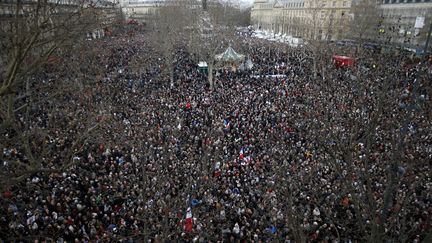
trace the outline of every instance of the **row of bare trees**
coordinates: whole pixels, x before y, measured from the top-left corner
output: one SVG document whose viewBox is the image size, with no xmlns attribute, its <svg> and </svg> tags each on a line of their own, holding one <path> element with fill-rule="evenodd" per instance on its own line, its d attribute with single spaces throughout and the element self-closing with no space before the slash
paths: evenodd
<svg viewBox="0 0 432 243">
<path fill-rule="evenodd" d="M 164 71 L 170 78 L 171 85 L 174 85 L 174 77 L 175 53 L 178 48 L 186 48 L 190 54 L 192 54 L 196 62 L 203 61 L 207 63 L 208 67 L 208 81 L 211 88 L 214 89 L 214 82 L 213 75 L 216 63 L 215 64 L 214 56 L 228 46 L 237 26 L 246 24 L 245 18 L 239 18 L 244 12 L 228 3 L 223 3 L 216 1 L 202 2 L 191 0 L 171 0 L 164 3 L 153 17 L 151 35 L 154 40 L 155 46 L 159 49 L 166 64 Z"/>
<path fill-rule="evenodd" d="M 313 120 L 316 127 L 310 128 L 314 133 L 306 133 L 309 139 L 318 142 L 325 159 L 315 163 L 329 167 L 342 178 L 338 196 L 348 202 L 356 217 L 352 219 L 353 223 L 353 231 L 361 232 L 365 237 L 362 241 L 369 242 L 382 242 L 399 236 L 403 242 L 409 240 L 410 234 L 406 219 L 414 206 L 408 202 L 413 198 L 403 192 L 405 185 L 409 179 L 403 177 L 406 170 L 417 173 L 415 167 L 427 166 L 427 158 L 421 157 L 414 159 L 415 146 L 424 146 L 424 141 L 416 141 L 408 131 L 411 121 L 417 117 L 430 117 L 429 104 L 420 98 L 419 92 L 430 93 L 426 85 L 428 76 L 425 70 L 416 72 L 417 78 L 407 77 L 412 83 L 403 88 L 394 80 L 399 80 L 403 72 L 395 72 L 382 63 L 390 61 L 397 66 L 405 66 L 406 55 L 371 55 L 371 51 L 363 49 L 366 42 L 380 34 L 378 30 L 382 21 L 375 1 L 362 1 L 353 7 L 357 19 L 349 23 L 347 31 L 357 43 L 353 50 L 343 50 L 328 42 L 331 29 L 322 33 L 323 23 L 331 22 L 320 17 L 321 9 L 317 0 L 311 19 L 308 23 L 310 34 L 303 50 L 312 63 L 313 80 L 320 83 L 309 84 L 312 88 L 307 92 L 315 91 L 317 108 L 320 112 L 303 118 Z M 190 51 L 197 54 L 200 60 L 206 60 L 209 66 L 209 84 L 213 86 L 212 74 L 214 65 L 213 57 L 229 34 L 223 30 L 226 25 L 217 23 L 218 16 L 200 14 L 194 21 L 198 24 L 184 32 L 190 40 Z M 300 181 L 300 176 L 292 175 L 295 179 L 288 181 L 286 177 L 289 165 L 275 165 L 275 175 L 278 181 L 277 186 L 287 205 L 284 213 L 287 217 L 287 224 L 299 242 L 303 242 L 307 237 L 299 226 L 302 222 L 297 215 L 297 209 L 293 202 L 299 190 L 304 187 L 307 180 L 316 180 L 311 173 Z M 332 54 L 354 54 L 358 59 L 358 68 L 343 73 L 330 69 Z M 403 89 L 411 90 L 409 94 L 401 98 Z M 336 221 L 331 226 L 339 235 Z M 419 121 L 423 129 L 427 129 L 425 121 Z M 401 228 L 403 232 L 391 232 L 396 227 Z M 407 102 L 406 106 L 411 108 L 398 108 L 402 103 Z M 382 38 L 391 38 L 392 33 L 386 33 Z M 375 67 L 368 71 L 367 64 Z M 413 187 L 419 186 L 418 182 L 414 182 Z M 211 34 L 205 33 L 206 29 L 210 30 Z M 421 180 L 426 180 L 422 175 Z"/>
<path fill-rule="evenodd" d="M 93 1 L 57 2 L 43 0 L 28 2 L 18 0 L 3 6 L 10 14 L 3 18 L 0 30 L 1 41 L 0 98 L 0 148 L 3 152 L 0 157 L 4 163 L 0 178 L 2 191 L 36 173 L 46 171 L 62 171 L 75 164 L 74 158 L 90 136 L 99 126 L 101 111 L 95 110 L 88 114 L 91 108 L 75 107 L 73 115 L 61 113 L 65 99 L 69 99 L 72 105 L 79 100 L 88 99 L 93 95 L 84 80 L 90 75 L 96 75 L 93 61 L 98 57 L 94 50 L 86 49 L 86 34 L 94 30 L 110 27 L 118 21 L 119 15 L 114 8 Z M 208 78 L 212 88 L 213 80 L 214 55 L 226 45 L 228 33 L 234 33 L 235 15 L 239 10 L 231 6 L 213 2 L 203 12 L 201 3 L 194 1 L 168 1 L 155 16 L 154 27 L 151 35 L 165 62 L 163 71 L 174 85 L 175 53 L 178 47 L 187 46 L 198 60 L 207 61 L 211 73 Z M 50 68 L 65 73 L 61 80 L 49 75 Z M 41 125 L 40 116 L 47 116 L 49 123 Z M 65 145 L 60 152 L 54 145 L 60 142 Z M 62 133 L 61 130 L 76 131 L 71 133 Z M 55 154 L 57 159 L 50 159 Z"/>
<path fill-rule="evenodd" d="M 274 19 L 275 25 L 282 26 L 282 32 L 291 35 L 302 37 L 305 41 L 305 48 L 308 50 L 313 66 L 314 79 L 318 76 L 325 77 L 325 71 L 326 67 L 322 63 L 328 63 L 335 50 L 333 40 L 350 40 L 352 45 L 356 45 L 355 51 L 348 53 L 338 53 L 341 54 L 354 56 L 357 58 L 366 58 L 360 50 L 366 43 L 373 42 L 379 43 L 385 45 L 392 45 L 393 42 L 400 39 L 404 28 L 401 15 L 397 21 L 390 20 L 386 20 L 383 14 L 383 10 L 379 6 L 379 2 L 372 0 L 368 0 L 354 1 L 342 8 L 332 6 L 321 1 L 315 0 L 305 1 L 305 7 L 302 8 L 303 14 L 295 16 L 286 16 L 286 14 Z M 410 37 L 404 37 L 408 42 Z"/>
<path fill-rule="evenodd" d="M 18 0 L 2 5 L 3 9 L 10 14 L 2 17 L 0 29 L 1 46 L 0 61 L 0 148 L 2 152 L 0 159 L 4 162 L 0 174 L 0 191 L 6 189 L 10 186 L 28 178 L 32 174 L 43 171 L 61 171 L 73 165 L 75 154 L 79 152 L 82 145 L 88 137 L 98 126 L 94 115 L 84 114 L 82 107 L 75 107 L 74 115 L 61 113 L 63 100 L 70 99 L 71 104 L 87 95 L 82 92 L 83 86 L 74 81 L 75 74 L 86 65 L 86 61 L 91 61 L 91 57 L 79 50 L 86 45 L 86 34 L 98 29 L 103 29 L 115 22 L 117 14 L 112 6 L 102 5 L 97 1 L 49 1 L 45 0 L 31 1 Z M 54 69 L 66 71 L 63 77 L 50 77 L 49 72 Z M 52 145 L 60 140 L 69 145 L 62 151 L 58 151 L 58 147 Z M 75 62 L 70 57 L 78 53 L 84 54 L 82 61 L 75 58 Z M 48 117 L 48 124 L 41 124 L 40 116 Z M 62 131 L 66 129 L 72 131 L 81 131 L 65 135 Z M 11 153 L 15 156 L 7 156 Z M 53 159 L 54 155 L 59 157 Z"/>
<path fill-rule="evenodd" d="M 400 242 L 412 241 L 412 227 L 406 220 L 415 211 L 410 197 L 405 191 L 420 187 L 419 181 L 429 180 L 416 169 L 427 167 L 428 159 L 422 151 L 429 145 L 423 141 L 423 136 L 430 136 L 430 131 L 426 129 L 429 113 L 430 100 L 424 100 L 431 94 L 426 81 L 430 76 L 427 71 L 427 67 L 418 60 L 413 62 L 418 67 L 408 70 L 409 55 L 400 51 L 378 54 L 364 46 L 368 42 L 379 39 L 383 44 L 388 44 L 400 34 L 397 24 L 385 32 L 379 31 L 383 23 L 383 19 L 377 6 L 377 2 L 365 0 L 353 5 L 352 10 L 356 17 L 346 28 L 343 37 L 352 39 L 353 46 L 342 48 L 328 41 L 328 35 L 331 31 L 320 32 L 324 27 L 332 28 L 328 20 L 320 18 L 320 1 L 316 1 L 316 7 L 310 12 L 312 17 L 306 24 L 311 32 L 306 38 L 306 42 L 303 50 L 311 64 L 313 81 L 305 92 L 315 94 L 316 114 L 303 118 L 314 120 L 316 126 L 311 131 L 320 131 L 308 134 L 310 139 L 316 141 L 322 149 L 321 153 L 325 159 L 317 163 L 328 167 L 344 178 L 341 183 L 340 194 L 342 198 L 348 195 L 351 206 L 356 216 L 351 227 L 365 235 L 364 242 L 385 242 L 399 237 Z M 298 227 L 302 223 L 296 217 L 297 208 L 291 204 L 297 191 L 295 190 L 306 185 L 297 185 L 300 175 L 295 175 L 293 180 L 287 179 L 285 173 L 289 170 L 289 166 L 284 165 L 276 173 L 279 189 L 286 197 L 288 206 L 286 210 L 287 224 L 294 233 L 297 241 L 303 242 L 306 236 Z M 332 66 L 331 57 L 335 54 L 357 57 L 357 64 L 355 68 L 335 71 Z M 423 134 L 413 135 L 412 123 L 416 123 Z M 417 180 L 412 180 L 413 185 L 407 190 L 407 183 L 415 173 Z M 292 25 L 306 27 L 301 20 L 293 20 Z M 425 232 L 426 237 L 425 242 L 431 238 L 431 229 Z M 305 180 L 315 180 L 312 175 Z M 404 86 L 400 82 L 401 78 L 405 80 Z M 401 231 L 393 230 L 400 227 Z M 408 176 L 404 171 L 410 171 Z M 393 65 L 395 69 L 388 68 Z"/>
</svg>

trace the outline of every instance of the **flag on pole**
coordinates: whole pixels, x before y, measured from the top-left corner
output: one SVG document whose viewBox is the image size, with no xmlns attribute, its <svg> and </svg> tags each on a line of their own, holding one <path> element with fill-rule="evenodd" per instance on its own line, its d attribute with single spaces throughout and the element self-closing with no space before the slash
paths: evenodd
<svg viewBox="0 0 432 243">
<path fill-rule="evenodd" d="M 224 119 L 223 124 L 224 124 L 224 128 L 227 129 L 231 128 L 230 127 L 230 123 L 228 119 Z"/>
<path fill-rule="evenodd" d="M 240 150 L 240 152 L 239 159 L 242 160 L 244 159 L 244 149 L 243 146 Z"/>
<path fill-rule="evenodd" d="M 192 212 L 190 207 L 188 207 L 186 215 L 186 218 L 184 228 L 185 232 L 189 232 L 188 233 L 192 231 L 193 227 L 193 219 Z"/>
</svg>

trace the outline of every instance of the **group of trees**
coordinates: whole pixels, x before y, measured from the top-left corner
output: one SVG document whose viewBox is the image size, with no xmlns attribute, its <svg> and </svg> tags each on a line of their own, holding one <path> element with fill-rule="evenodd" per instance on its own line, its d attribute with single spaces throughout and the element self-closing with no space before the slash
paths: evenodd
<svg viewBox="0 0 432 243">
<path fill-rule="evenodd" d="M 314 92 L 315 97 L 326 112 L 319 113 L 303 117 L 316 122 L 316 127 L 312 130 L 321 132 L 310 134 L 309 139 L 316 141 L 323 149 L 322 153 L 326 155 L 325 164 L 339 173 L 351 175 L 342 184 L 339 192 L 349 194 L 354 209 L 359 217 L 354 220 L 352 228 L 358 227 L 361 232 L 370 232 L 364 242 L 384 242 L 395 227 L 402 225 L 401 241 L 407 241 L 410 225 L 402 218 L 413 210 L 408 203 L 410 196 L 402 193 L 405 183 L 404 173 L 410 169 L 421 168 L 428 163 L 425 157 L 413 154 L 420 151 L 424 145 L 418 145 L 422 139 L 413 138 L 409 127 L 415 116 L 430 117 L 429 102 L 424 102 L 425 93 L 431 93 L 426 83 L 430 76 L 422 66 L 418 66 L 416 71 L 397 71 L 407 66 L 408 54 L 400 52 L 378 54 L 364 46 L 369 42 L 377 39 L 384 44 L 390 44 L 392 39 L 400 35 L 400 26 L 396 22 L 384 32 L 379 31 L 385 23 L 376 2 L 372 0 L 356 1 L 351 10 L 355 16 L 355 20 L 348 18 L 343 34 L 339 38 L 353 40 L 343 48 L 330 41 L 330 34 L 338 30 L 332 26 L 331 15 L 323 15 L 323 1 L 311 1 L 307 21 L 295 19 L 287 23 L 294 29 L 299 26 L 309 31 L 303 36 L 306 41 L 304 48 L 297 50 L 306 54 L 297 56 L 299 63 L 305 57 L 310 61 L 313 78 L 311 84 L 304 92 Z M 285 192 L 287 223 L 300 242 L 306 239 L 298 229 L 302 222 L 297 219 L 298 213 L 292 207 L 294 183 L 287 183 L 285 173 L 289 169 L 283 165 L 278 168 L 276 176 L 279 180 L 278 187 Z M 341 71 L 333 69 L 331 58 L 335 54 L 357 57 L 357 64 L 355 68 Z M 371 174 L 379 165 L 382 178 L 377 179 L 376 175 Z M 361 187 L 354 181 L 359 177 L 363 178 Z M 405 86 L 399 83 L 399 79 L 405 79 Z M 410 188 L 421 186 L 416 181 Z M 312 173 L 306 180 L 314 180 Z M 379 180 L 381 188 L 377 189 L 376 184 Z M 345 104 L 349 104 L 349 110 L 344 109 Z M 389 69 L 390 65 L 395 65 L 396 69 Z M 324 100 L 331 100 L 331 102 L 320 102 Z M 428 240 L 432 236 L 428 231 Z M 365 168 L 361 172 L 357 168 Z M 406 100 L 410 104 L 403 104 Z M 335 105 L 343 107 L 337 109 Z"/>
<path fill-rule="evenodd" d="M 292 29 L 299 28 L 303 30 L 298 34 L 306 40 L 305 49 L 309 52 L 309 56 L 313 65 L 314 78 L 320 77 L 325 78 L 326 69 L 330 62 L 331 56 L 335 54 L 352 56 L 362 61 L 366 58 L 363 46 L 372 43 L 378 43 L 391 46 L 393 42 L 399 38 L 404 28 L 400 18 L 394 23 L 384 19 L 382 10 L 379 9 L 378 2 L 374 0 L 353 1 L 349 11 L 338 12 L 321 1 L 310 0 L 306 6 L 307 16 L 300 18 L 294 18 L 290 25 Z M 335 45 L 334 40 L 349 40 L 354 48 L 348 48 L 342 51 Z M 372 45 L 372 48 L 377 47 Z"/>
<path fill-rule="evenodd" d="M 100 5 L 98 1 L 55 1 L 39 0 L 30 2 L 18 0 L 3 5 L 4 12 L 10 13 L 2 16 L 0 28 L 0 131 L 0 159 L 3 163 L 0 172 L 0 190 L 2 191 L 26 179 L 32 174 L 45 171 L 61 171 L 74 164 L 73 158 L 90 133 L 98 127 L 93 116 L 82 120 L 79 114 L 68 114 L 56 121 L 55 114 L 59 109 L 57 101 L 69 96 L 78 96 L 83 95 L 75 89 L 83 87 L 67 78 L 53 86 L 49 77 L 42 78 L 45 82 L 40 82 L 41 78 L 45 75 L 42 70 L 52 68 L 66 59 L 70 62 L 69 57 L 83 47 L 87 33 L 110 26 L 116 20 L 116 13 L 110 6 Z M 59 139 L 55 131 L 63 128 L 57 127 L 64 122 L 71 129 L 82 131 L 68 136 L 70 144 L 66 151 L 59 152 L 53 144 L 53 140 Z M 67 71 L 72 77 L 75 70 L 80 68 L 84 59 L 70 64 Z M 49 117 L 50 124 L 40 125 L 40 115 Z M 59 157 L 55 160 L 51 157 L 54 153 Z M 11 153 L 17 155 L 12 157 L 5 157 Z"/>
<path fill-rule="evenodd" d="M 82 49 L 86 33 L 112 23 L 94 3 L 80 1 L 70 5 L 39 0 L 30 5 L 19 0 L 10 5 L 13 15 L 0 25 L 1 50 L 0 57 L 0 160 L 0 192 L 38 172 L 62 171 L 78 162 L 74 159 L 91 134 L 100 126 L 100 114 L 97 110 L 92 113 L 85 112 L 93 109 L 89 107 L 79 107 L 71 114 L 61 114 L 62 107 L 55 103 L 67 97 L 72 102 L 76 99 L 86 99 L 85 84 L 73 80 L 75 68 L 80 69 L 89 55 L 96 55 L 89 50 L 85 50 L 84 57 L 70 64 L 64 82 L 50 83 L 49 77 L 45 78 L 46 82 L 40 83 L 41 68 L 49 68 L 50 63 Z M 328 156 L 328 166 L 350 174 L 360 174 L 365 180 L 362 189 L 354 188 L 352 180 L 347 177 L 343 191 L 352 193 L 353 206 L 363 218 L 371 220 L 371 227 L 358 224 L 361 228 L 372 227 L 369 242 L 382 241 L 386 230 L 380 222 L 397 222 L 398 214 L 389 214 L 394 200 L 403 205 L 405 199 L 396 200 L 399 179 L 400 167 L 416 166 L 402 151 L 412 149 L 406 142 L 410 138 L 407 134 L 409 119 L 415 109 L 399 112 L 397 117 L 392 116 L 399 100 L 398 93 L 393 90 L 393 81 L 398 73 L 379 67 L 375 72 L 365 72 L 360 68 L 352 72 L 358 80 L 348 80 L 343 88 L 330 81 L 320 83 L 321 92 L 316 93 L 323 98 L 342 88 L 349 91 L 355 90 L 353 97 L 346 96 L 340 103 L 354 103 L 351 110 L 358 110 L 356 117 L 351 116 L 354 112 L 331 112 L 334 104 L 319 104 L 330 112 L 305 118 L 315 119 L 320 134 L 310 134 L 312 140 L 316 139 Z M 154 17 L 149 33 L 164 62 L 162 70 L 173 86 L 176 81 L 176 51 L 184 47 L 199 61 L 207 61 L 209 68 L 208 80 L 210 87 L 214 89 L 213 70 L 215 66 L 214 55 L 228 46 L 236 26 L 247 24 L 247 18 L 238 14 L 245 13 L 227 3 L 187 0 L 171 0 L 164 3 Z M 383 133 L 395 135 L 379 143 L 387 145 L 392 158 L 381 158 L 390 167 L 385 171 L 386 185 L 377 207 L 376 196 L 373 191 L 373 179 L 365 172 L 353 171 L 354 165 L 370 169 L 374 155 L 380 152 L 375 146 Z M 334 47 L 318 38 L 314 32 L 303 50 L 313 59 L 313 71 L 316 79 L 319 72 L 323 78 L 329 62 L 328 57 L 335 51 Z M 355 6 L 360 17 L 351 26 L 355 39 L 362 43 L 368 33 L 376 33 L 377 26 L 375 19 L 377 12 L 371 1 Z M 291 185 L 283 184 L 287 167 L 277 167 L 276 176 L 282 183 L 277 186 L 286 193 L 288 223 L 300 240 L 305 239 L 298 227 L 299 223 L 292 206 Z M 422 103 L 417 93 L 412 91 L 412 105 L 420 112 L 430 109 L 430 103 Z M 426 75 L 420 72 L 417 81 L 426 86 Z M 362 57 L 367 54 L 360 47 L 356 55 Z M 367 100 L 363 94 L 372 91 L 376 93 Z M 46 116 L 49 124 L 41 124 L 40 116 Z M 320 23 L 318 17 L 311 23 L 317 27 Z M 324 137 L 338 142 L 329 145 Z M 19 156 L 5 158 L 11 151 Z M 344 161 L 347 166 L 343 169 L 339 161 Z M 427 164 L 426 158 L 418 163 Z M 400 133 L 391 132 L 400 128 Z M 378 80 L 383 82 L 370 85 Z M 170 232 L 162 232 L 165 237 Z M 164 160 L 160 167 L 166 166 Z M 424 116 L 430 118 L 430 112 Z M 312 89 L 319 87 L 312 84 Z M 91 66 L 91 62 L 84 65 Z M 62 143 L 62 150 L 58 145 Z M 44 109 L 39 108 L 44 104 Z"/>
<path fill-rule="evenodd" d="M 186 48 L 195 58 L 197 63 L 204 60 L 208 65 L 208 81 L 211 88 L 214 88 L 213 74 L 215 63 L 214 56 L 225 47 L 227 47 L 231 38 L 235 31 L 235 27 L 247 25 L 249 22 L 248 17 L 250 16 L 248 10 L 242 10 L 228 2 L 211 1 L 179 0 L 169 0 L 164 3 L 153 16 L 150 31 L 150 35 L 153 37 L 155 45 L 160 51 L 166 63 L 164 70 L 169 77 L 172 85 L 174 84 L 175 56 L 176 49 L 181 48 Z"/>
<path fill-rule="evenodd" d="M 100 125 L 99 113 L 95 110 L 93 115 L 83 114 L 78 109 L 76 114 L 67 114 L 61 122 L 54 118 L 59 109 L 58 102 L 65 98 L 73 100 L 85 98 L 82 69 L 85 62 L 94 60 L 94 50 L 85 50 L 86 34 L 96 30 L 112 28 L 115 23 L 121 23 L 119 10 L 98 1 L 51 1 L 41 0 L 30 2 L 17 0 L 2 6 L 8 14 L 2 16 L 2 23 L 0 27 L 0 63 L 0 141 L 0 159 L 3 163 L 0 172 L 0 190 L 3 191 L 39 172 L 61 171 L 75 164 L 74 158 L 88 138 Z M 233 33 L 233 27 L 247 22 L 246 18 L 236 18 L 241 11 L 231 5 L 217 2 L 202 3 L 194 0 L 167 0 L 155 16 L 151 35 L 165 62 L 162 69 L 174 85 L 175 57 L 175 53 L 178 48 L 188 48 L 198 60 L 206 60 L 212 70 L 214 64 L 213 57 L 227 42 L 228 33 Z M 61 151 L 53 144 L 58 138 L 58 125 L 63 123 L 68 125 L 68 130 L 77 131 L 64 138 L 70 146 Z M 67 72 L 69 77 L 65 77 L 62 83 L 53 84 L 49 77 L 44 77 L 44 69 L 65 67 L 62 72 Z M 40 115 L 49 117 L 50 123 L 41 126 L 39 119 Z M 66 60 L 77 62 L 66 65 L 57 65 Z M 55 160 L 48 158 L 54 154 L 58 156 Z M 212 76 L 208 75 L 212 88 L 213 86 Z M 12 158 L 8 156 L 11 151 L 16 155 Z M 42 76 L 47 82 L 39 83 Z M 79 59 L 71 57 L 79 55 Z"/>
<path fill-rule="evenodd" d="M 0 60 L 0 134 L 2 138 L 0 142 L 0 159 L 3 163 L 0 173 L 0 190 L 4 191 L 38 172 L 62 171 L 75 164 L 74 158 L 88 138 L 100 125 L 100 114 L 95 111 L 93 115 L 81 114 L 77 109 L 76 114 L 68 114 L 61 122 L 54 118 L 59 109 L 58 103 L 63 99 L 85 99 L 82 69 L 86 62 L 94 61 L 94 51 L 86 49 L 86 34 L 96 30 L 107 29 L 120 22 L 121 15 L 118 9 L 98 1 L 52 1 L 40 0 L 29 2 L 17 0 L 9 3 L 1 7 L 9 14 L 2 16 L 2 23 L 0 27 L 0 43 L 1 47 Z M 217 2 L 200 2 L 192 0 L 172 0 L 165 2 L 154 17 L 153 28 L 150 32 L 156 46 L 162 55 L 165 63 L 162 69 L 174 85 L 175 53 L 178 48 L 186 48 L 193 53 L 197 60 L 206 60 L 211 70 L 214 64 L 213 56 L 226 45 L 228 33 L 233 33 L 234 26 L 247 24 L 246 13 L 228 3 L 224 4 Z M 61 151 L 52 143 L 58 139 L 58 127 L 61 123 L 67 124 L 69 130 L 77 131 L 65 138 L 70 146 Z M 49 77 L 44 77 L 44 70 L 63 67 L 62 72 L 67 72 L 69 77 L 65 77 L 63 82 L 53 85 Z M 40 126 L 39 119 L 40 115 L 49 117 L 50 123 Z M 66 65 L 57 65 L 66 60 L 77 62 Z M 209 82 L 213 88 L 212 75 L 209 75 Z M 55 160 L 48 158 L 54 154 L 58 156 Z M 8 156 L 11 151 L 16 155 L 12 158 Z M 42 76 L 47 82 L 39 83 Z M 237 17 L 243 13 L 242 19 Z"/>
<path fill-rule="evenodd" d="M 329 2 L 314 0 L 304 1 L 304 6 L 294 8 L 274 7 L 273 11 L 266 13 L 272 13 L 279 16 L 264 16 L 268 19 L 272 19 L 271 30 L 275 32 L 293 36 L 298 36 L 306 40 L 305 46 L 313 63 L 314 77 L 320 76 L 325 77 L 325 64 L 328 63 L 335 50 L 334 45 L 334 40 L 349 40 L 357 44 L 356 51 L 352 53 L 338 53 L 345 55 L 353 55 L 358 58 L 363 58 L 360 47 L 367 43 L 373 42 L 381 44 L 385 46 L 397 46 L 393 43 L 401 42 L 412 45 L 426 41 L 426 30 L 420 33 L 419 29 L 413 30 L 414 23 L 407 23 L 407 19 L 411 19 L 410 17 L 393 15 L 388 17 L 389 12 L 379 6 L 380 2 L 373 0 L 345 1 L 344 6 L 342 1 L 335 1 Z M 421 48 L 424 46 L 419 46 L 416 48 Z"/>
</svg>

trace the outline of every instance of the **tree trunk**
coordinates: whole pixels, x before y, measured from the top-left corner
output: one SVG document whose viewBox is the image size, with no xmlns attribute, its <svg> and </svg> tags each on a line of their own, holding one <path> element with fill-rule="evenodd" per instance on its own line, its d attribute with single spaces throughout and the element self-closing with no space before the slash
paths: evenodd
<svg viewBox="0 0 432 243">
<path fill-rule="evenodd" d="M 210 90 L 212 90 L 213 92 L 214 88 L 213 73 L 213 63 L 211 62 L 209 62 L 208 67 L 208 81 L 210 86 Z"/>
<path fill-rule="evenodd" d="M 317 57 L 315 56 L 315 52 L 314 54 L 313 61 L 313 79 L 316 80 L 317 76 L 317 59 L 316 61 Z"/>
<path fill-rule="evenodd" d="M 207 11 L 207 0 L 203 0 L 202 3 L 202 7 L 203 11 Z"/>
<path fill-rule="evenodd" d="M 171 65 L 169 68 L 170 78 L 170 86 L 173 87 L 174 87 L 174 69 Z"/>
<path fill-rule="evenodd" d="M 321 71 L 322 75 L 322 78 L 324 81 L 325 77 L 325 67 L 322 67 Z"/>
<path fill-rule="evenodd" d="M 173 87 L 174 85 L 174 72 L 173 61 L 174 57 L 171 54 L 173 53 L 170 51 L 168 51 L 166 57 L 166 67 L 167 65 L 165 72 L 169 72 L 168 73 L 170 80 L 170 87 Z M 169 48 L 168 50 L 170 50 Z"/>
</svg>

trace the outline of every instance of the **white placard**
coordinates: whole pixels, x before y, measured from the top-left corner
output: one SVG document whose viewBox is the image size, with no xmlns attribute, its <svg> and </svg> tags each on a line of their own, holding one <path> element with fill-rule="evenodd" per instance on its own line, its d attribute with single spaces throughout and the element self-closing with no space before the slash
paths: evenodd
<svg viewBox="0 0 432 243">
<path fill-rule="evenodd" d="M 414 28 L 422 28 L 424 27 L 425 17 L 416 17 L 415 25 Z"/>
</svg>

